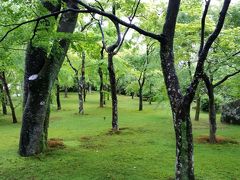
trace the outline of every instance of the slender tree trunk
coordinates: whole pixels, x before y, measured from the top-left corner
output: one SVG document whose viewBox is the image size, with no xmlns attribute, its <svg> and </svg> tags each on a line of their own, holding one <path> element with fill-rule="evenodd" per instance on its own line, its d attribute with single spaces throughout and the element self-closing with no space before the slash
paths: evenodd
<svg viewBox="0 0 240 180">
<path fill-rule="evenodd" d="M 9 88 L 8 87 L 7 81 L 5 76 L 5 72 L 1 72 L 1 77 L 2 83 L 6 93 L 6 95 L 8 99 L 9 104 L 11 111 L 12 117 L 12 121 L 13 123 L 17 123 L 17 119 L 16 117 L 15 110 L 12 100 Z"/>
<path fill-rule="evenodd" d="M 84 50 L 82 53 L 82 60 L 81 75 L 82 87 L 83 99 L 85 103 L 86 100 L 86 92 L 85 77 L 85 64 L 86 56 Z"/>
<path fill-rule="evenodd" d="M 142 87 L 140 84 L 139 91 L 139 111 L 142 111 L 143 109 L 143 96 L 142 91 Z"/>
<path fill-rule="evenodd" d="M 69 39 L 62 38 L 58 40 L 54 41 L 51 51 L 48 58 L 40 58 L 45 63 L 41 67 L 32 65 L 34 66 L 29 69 L 35 68 L 41 71 L 35 72 L 24 79 L 27 80 L 26 84 L 28 84 L 27 89 L 26 103 L 23 114 L 22 126 L 20 138 L 19 148 L 19 152 L 21 156 L 29 156 L 41 153 L 45 149 L 46 145 L 47 127 L 48 113 L 50 92 L 64 60 L 66 54 L 70 43 Z M 59 21 L 58 32 L 72 33 L 75 27 L 77 19 L 78 14 L 74 12 L 68 12 L 63 14 L 62 14 Z M 67 4 L 68 8 L 76 8 L 77 4 L 72 2 Z"/>
<path fill-rule="evenodd" d="M 6 104 L 5 93 L 4 93 L 2 84 L 0 84 L 0 89 L 1 101 L 2 107 L 3 115 L 7 115 L 7 109 Z"/>
<path fill-rule="evenodd" d="M 64 98 L 67 98 L 68 96 L 68 88 L 66 86 L 64 89 Z"/>
<path fill-rule="evenodd" d="M 104 91 L 103 76 L 103 71 L 101 65 L 101 63 L 98 69 L 98 71 L 100 82 L 100 90 L 99 88 L 100 102 L 99 100 L 100 104 L 100 107 L 103 108 L 104 106 L 104 100 L 105 102 L 104 97 Z M 100 52 L 101 57 L 101 61 L 103 61 L 104 57 L 104 49 L 103 46 Z"/>
<path fill-rule="evenodd" d="M 57 77 L 56 82 L 56 96 L 57 106 L 57 110 L 61 110 L 61 106 L 60 95 L 60 90 L 59 81 Z"/>
<path fill-rule="evenodd" d="M 83 100 L 84 102 L 83 97 L 83 87 L 82 89 L 83 86 L 81 78 L 79 79 L 78 80 L 78 91 L 79 105 L 79 114 L 82 114 L 83 116 L 84 113 Z"/>
<path fill-rule="evenodd" d="M 194 180 L 194 176 L 193 157 L 193 145 L 192 128 L 190 116 L 190 104 L 182 104 L 179 108 L 179 109 L 177 113 L 173 113 L 176 138 L 176 179 L 179 180 Z"/>
<path fill-rule="evenodd" d="M 115 72 L 113 62 L 113 55 L 110 53 L 108 53 L 108 66 L 109 76 L 111 88 L 112 105 L 112 129 L 113 131 L 117 131 L 119 130 L 118 121 L 118 103 L 117 96 L 116 83 Z"/>
<path fill-rule="evenodd" d="M 210 79 L 205 73 L 203 76 L 203 79 L 205 83 L 208 93 L 209 101 L 209 123 L 210 127 L 209 140 L 210 143 L 216 143 L 216 132 L 217 128 L 216 121 L 216 114 L 214 94 L 214 88 Z"/>
<path fill-rule="evenodd" d="M 196 102 L 196 106 L 195 117 L 195 121 L 199 121 L 200 111 L 200 105 L 201 99 L 199 95 L 199 93 L 197 93 Z"/>
<path fill-rule="evenodd" d="M 104 106 L 104 93 L 103 86 L 104 88 L 103 81 L 103 74 L 102 69 L 100 66 L 98 70 L 100 81 L 100 87 L 99 91 L 100 97 L 100 107 L 103 108 Z"/>
<path fill-rule="evenodd" d="M 79 103 L 79 114 L 82 114 L 83 116 L 84 112 L 84 104 L 83 106 L 84 98 L 84 89 L 85 73 L 85 54 L 86 53 L 82 52 L 82 63 L 81 72 L 81 76 L 78 81 L 78 87 L 79 91 L 78 89 Z"/>
<path fill-rule="evenodd" d="M 131 92 L 131 98 L 134 99 L 134 92 Z"/>
</svg>

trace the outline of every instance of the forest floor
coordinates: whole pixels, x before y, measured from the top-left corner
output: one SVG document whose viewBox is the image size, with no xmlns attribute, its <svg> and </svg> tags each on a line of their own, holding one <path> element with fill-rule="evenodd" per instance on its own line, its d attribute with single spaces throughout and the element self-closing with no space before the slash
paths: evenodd
<svg viewBox="0 0 240 180">
<path fill-rule="evenodd" d="M 120 133 L 114 134 L 110 133 L 111 125 L 111 104 L 108 100 L 106 108 L 99 108 L 98 101 L 99 97 L 97 93 L 87 95 L 85 106 L 85 113 L 87 114 L 82 116 L 78 114 L 78 107 L 77 94 L 70 94 L 68 98 L 62 98 L 62 110 L 57 111 L 56 106 L 52 106 L 49 134 L 51 148 L 45 153 L 34 157 L 26 158 L 20 157 L 17 152 L 21 123 L 15 124 L 11 124 L 11 115 L 0 116 L 0 179 L 19 180 L 30 179 L 32 180 L 45 179 L 59 179 L 70 180 L 74 179 L 87 180 L 113 179 L 116 180 L 140 180 L 163 179 L 174 179 L 175 149 L 175 138 L 171 116 L 167 103 L 154 103 L 151 105 L 144 101 L 144 111 L 138 112 L 138 98 L 132 99 L 126 96 L 119 96 L 119 117 Z M 201 113 L 199 122 L 193 122 L 194 148 L 194 159 L 196 179 L 209 180 L 235 180 L 240 179 L 240 126 L 228 125 L 221 124 L 218 116 L 218 129 L 217 133 L 220 140 L 230 140 L 229 142 L 222 141 L 218 144 L 212 145 L 205 142 L 209 129 L 207 114 Z M 19 121 L 21 118 L 21 109 L 19 106 L 17 112 Z"/>
</svg>

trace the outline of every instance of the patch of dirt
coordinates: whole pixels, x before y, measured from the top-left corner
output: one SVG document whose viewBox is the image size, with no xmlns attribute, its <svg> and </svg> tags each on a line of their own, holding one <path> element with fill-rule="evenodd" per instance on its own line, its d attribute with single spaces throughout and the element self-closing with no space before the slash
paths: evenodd
<svg viewBox="0 0 240 180">
<path fill-rule="evenodd" d="M 65 146 L 63 142 L 63 139 L 57 138 L 52 138 L 50 139 L 49 139 L 47 143 L 49 148 L 54 149 L 60 149 L 65 148 Z"/>
<path fill-rule="evenodd" d="M 216 138 L 217 143 L 216 141 L 216 144 L 239 144 L 239 142 L 229 138 L 218 136 Z M 201 143 L 209 143 L 209 136 L 201 136 L 196 138 L 196 142 Z"/>
<path fill-rule="evenodd" d="M 107 135 L 116 135 L 114 134 L 118 135 L 122 134 L 125 130 L 129 130 L 131 129 L 128 127 L 121 127 L 123 128 L 119 128 L 117 132 L 117 130 L 110 129 L 106 134 Z M 129 131 L 125 131 L 127 132 Z"/>
<path fill-rule="evenodd" d="M 92 138 L 89 136 L 84 136 L 80 138 L 80 141 L 87 142 L 85 141 L 90 141 Z"/>
</svg>

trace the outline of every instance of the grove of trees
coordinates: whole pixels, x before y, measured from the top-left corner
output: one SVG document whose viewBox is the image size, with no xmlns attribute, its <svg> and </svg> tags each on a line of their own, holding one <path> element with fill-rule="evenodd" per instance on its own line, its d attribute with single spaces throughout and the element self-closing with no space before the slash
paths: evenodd
<svg viewBox="0 0 240 180">
<path fill-rule="evenodd" d="M 239 82 L 236 78 L 240 73 L 239 62 L 240 34 L 240 4 L 235 2 L 230 5 L 231 0 L 211 2 L 211 0 L 199 1 L 195 0 L 190 1 L 171 0 L 167 1 L 115 0 L 104 1 L 60 0 L 44 0 L 22 1 L 3 1 L 0 6 L 2 19 L 0 23 L 0 90 L 2 109 L 3 114 L 7 114 L 6 105 L 10 106 L 13 123 L 17 123 L 12 96 L 23 94 L 23 101 L 19 103 L 23 106 L 22 125 L 19 144 L 19 155 L 24 156 L 32 156 L 44 152 L 47 147 L 49 119 L 51 102 L 56 98 L 59 111 L 63 105 L 60 101 L 59 92 L 64 90 L 66 98 L 68 90 L 72 89 L 78 93 L 78 113 L 84 115 L 87 110 L 84 106 L 84 102 L 88 100 L 86 95 L 93 89 L 99 91 L 99 105 L 102 109 L 107 102 L 107 98 L 111 97 L 112 109 L 112 115 L 111 126 L 113 133 L 120 131 L 118 119 L 118 94 L 138 96 L 139 100 L 138 111 L 144 111 L 143 101 L 162 101 L 168 98 L 171 109 L 176 141 L 176 158 L 175 179 L 195 179 L 194 170 L 194 149 L 192 130 L 192 123 L 190 115 L 192 104 L 196 104 L 196 120 L 199 120 L 201 96 L 207 96 L 209 109 L 209 143 L 216 143 L 216 107 L 215 96 L 221 97 L 222 102 L 240 99 Z"/>
</svg>

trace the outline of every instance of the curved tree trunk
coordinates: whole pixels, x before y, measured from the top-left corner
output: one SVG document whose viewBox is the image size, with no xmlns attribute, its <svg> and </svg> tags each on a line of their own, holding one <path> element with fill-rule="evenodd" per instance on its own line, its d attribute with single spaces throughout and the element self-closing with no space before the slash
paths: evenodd
<svg viewBox="0 0 240 180">
<path fill-rule="evenodd" d="M 55 80 L 59 72 L 67 51 L 70 43 L 68 39 L 63 38 L 55 41 L 52 47 L 49 57 L 43 60 L 44 64 L 42 67 L 36 66 L 36 68 L 41 70 L 24 78 L 27 82 L 28 86 L 26 86 L 28 92 L 26 98 L 26 103 L 23 114 L 22 126 L 20 138 L 19 148 L 19 152 L 21 156 L 29 156 L 41 153 L 45 149 L 46 145 L 47 133 L 47 125 L 46 120 L 48 120 L 49 99 L 51 90 Z M 68 12 L 61 15 L 58 28 L 58 32 L 64 32 L 73 33 L 76 23 L 78 14 L 74 12 Z M 72 3 L 68 3 L 68 8 L 76 8 L 78 4 Z"/>
<path fill-rule="evenodd" d="M 113 62 L 113 55 L 109 53 L 108 56 L 108 68 L 110 81 L 111 89 L 112 105 L 112 129 L 113 131 L 117 131 L 119 130 L 118 121 L 118 106 L 117 108 L 118 104 L 117 96 L 116 83 L 115 72 Z"/>
<path fill-rule="evenodd" d="M 12 100 L 9 88 L 8 87 L 7 81 L 5 76 L 5 72 L 1 72 L 1 79 L 3 84 L 4 90 L 5 88 L 6 95 L 8 99 L 9 104 L 11 111 L 12 117 L 12 121 L 13 123 L 17 123 L 17 119 L 16 117 L 15 110 Z"/>
</svg>

